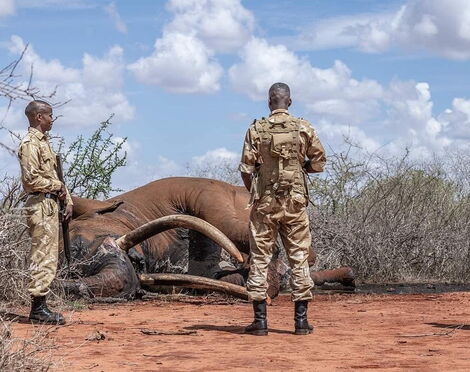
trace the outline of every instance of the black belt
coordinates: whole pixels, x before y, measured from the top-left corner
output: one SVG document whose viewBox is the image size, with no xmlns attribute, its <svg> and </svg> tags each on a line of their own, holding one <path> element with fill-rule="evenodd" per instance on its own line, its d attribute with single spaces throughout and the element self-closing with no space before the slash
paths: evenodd
<svg viewBox="0 0 470 372">
<path fill-rule="evenodd" d="M 28 195 L 38 196 L 36 195 L 44 195 L 45 198 L 51 199 L 55 201 L 57 201 L 58 197 L 56 194 L 51 193 L 33 192 Z"/>
</svg>

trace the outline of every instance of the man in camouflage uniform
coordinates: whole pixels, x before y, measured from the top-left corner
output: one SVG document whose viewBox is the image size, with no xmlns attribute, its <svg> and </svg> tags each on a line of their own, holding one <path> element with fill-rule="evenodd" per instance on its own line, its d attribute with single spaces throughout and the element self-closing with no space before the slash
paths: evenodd
<svg viewBox="0 0 470 372">
<path fill-rule="evenodd" d="M 258 335 L 267 335 L 266 303 L 267 277 L 268 265 L 272 257 L 274 244 L 279 233 L 287 254 L 292 273 L 291 277 L 292 299 L 295 304 L 295 334 L 309 334 L 314 329 L 307 322 L 307 304 L 312 298 L 311 290 L 313 285 L 309 270 L 308 257 L 311 244 L 311 237 L 307 212 L 308 192 L 306 185 L 304 172 L 322 172 L 326 161 L 323 148 L 314 130 L 308 121 L 291 116 L 287 110 L 291 103 L 289 87 L 283 83 L 275 83 L 269 90 L 269 106 L 271 113 L 269 117 L 254 121 L 247 131 L 239 169 L 246 188 L 251 192 L 250 243 L 251 260 L 247 288 L 249 296 L 253 302 L 254 320 L 244 331 Z"/>
<path fill-rule="evenodd" d="M 58 199 L 65 200 L 66 207 L 64 218 L 68 220 L 72 217 L 72 199 L 64 184 L 58 179 L 56 155 L 51 148 L 46 133 L 52 128 L 52 107 L 46 102 L 37 100 L 29 103 L 25 110 L 30 126 L 26 135 L 19 146 L 18 153 L 21 168 L 23 189 L 28 195 L 25 205 L 27 213 L 27 221 L 31 238 L 30 266 L 29 267 L 31 278 L 28 290 L 32 298 L 32 305 L 30 315 L 30 321 L 58 324 L 65 324 L 62 314 L 52 312 L 47 308 L 46 299 L 51 284 L 56 275 L 58 261 L 59 235 Z"/>
</svg>

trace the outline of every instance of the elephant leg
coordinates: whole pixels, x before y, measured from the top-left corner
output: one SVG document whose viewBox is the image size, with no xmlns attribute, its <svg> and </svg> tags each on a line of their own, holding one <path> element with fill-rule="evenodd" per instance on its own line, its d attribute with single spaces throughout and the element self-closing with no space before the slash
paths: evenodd
<svg viewBox="0 0 470 372">
<path fill-rule="evenodd" d="M 353 270 L 349 267 L 341 267 L 336 269 L 330 270 L 326 270 L 311 272 L 311 277 L 316 285 L 320 286 L 326 283 L 338 283 L 347 287 L 355 287 L 355 276 Z"/>
<path fill-rule="evenodd" d="M 188 274 L 190 275 L 201 276 L 209 278 L 215 278 L 215 273 L 220 270 L 219 263 L 221 259 L 221 247 L 220 247 L 210 239 L 198 232 L 193 230 L 189 230 L 188 261 Z"/>
<path fill-rule="evenodd" d="M 111 297 L 133 299 L 140 287 L 139 281 L 132 264 L 126 254 L 118 247 L 113 238 L 107 236 L 92 254 L 79 264 L 80 278 L 72 280 L 64 280 L 63 285 L 66 293 L 77 296 L 100 297 Z"/>
</svg>

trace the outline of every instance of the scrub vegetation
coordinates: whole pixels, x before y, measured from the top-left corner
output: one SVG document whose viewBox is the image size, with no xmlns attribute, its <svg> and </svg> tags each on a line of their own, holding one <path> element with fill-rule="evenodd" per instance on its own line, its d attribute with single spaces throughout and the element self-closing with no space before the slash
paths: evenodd
<svg viewBox="0 0 470 372">
<path fill-rule="evenodd" d="M 461 283 L 470 281 L 470 242 L 468 238 L 470 234 L 470 152 L 463 150 L 456 150 L 444 158 L 436 156 L 428 160 L 419 161 L 410 157 L 409 151 L 399 157 L 384 157 L 377 153 L 369 154 L 346 141 L 345 151 L 329 154 L 325 172 L 318 175 L 310 174 L 307 182 L 310 196 L 309 209 L 314 248 L 317 254 L 316 269 L 329 269 L 341 266 L 353 267 L 359 281 L 376 283 L 399 282 L 446 282 Z M 191 175 L 212 177 L 233 183 L 241 180 L 235 163 L 225 164 L 216 172 L 213 165 L 191 170 Z"/>
<path fill-rule="evenodd" d="M 311 223 L 315 247 L 318 254 L 317 268 L 328 268 L 344 265 L 353 267 L 359 280 L 377 283 L 397 281 L 408 282 L 469 282 L 470 244 L 468 238 L 470 231 L 470 152 L 455 151 L 444 158 L 435 157 L 427 161 L 417 161 L 409 158 L 407 154 L 399 158 L 383 158 L 378 155 L 364 155 L 354 158 L 347 153 L 334 154 L 329 157 L 329 164 L 325 176 L 313 178 L 310 194 L 315 206 L 310 208 Z"/>
</svg>

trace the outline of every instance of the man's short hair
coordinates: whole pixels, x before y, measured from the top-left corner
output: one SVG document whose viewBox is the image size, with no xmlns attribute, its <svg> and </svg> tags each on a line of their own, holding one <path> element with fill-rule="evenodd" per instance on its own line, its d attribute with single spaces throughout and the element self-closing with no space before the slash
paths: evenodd
<svg viewBox="0 0 470 372">
<path fill-rule="evenodd" d="M 52 109 L 52 107 L 48 102 L 40 100 L 35 100 L 33 101 L 32 101 L 26 106 L 25 111 L 25 115 L 28 117 L 34 116 L 38 113 L 44 112 L 48 110 L 48 109 Z"/>
<path fill-rule="evenodd" d="M 269 90 L 269 95 L 275 94 L 277 95 L 281 95 L 290 97 L 290 89 L 288 85 L 284 83 L 280 82 L 277 82 L 272 85 Z"/>
</svg>

